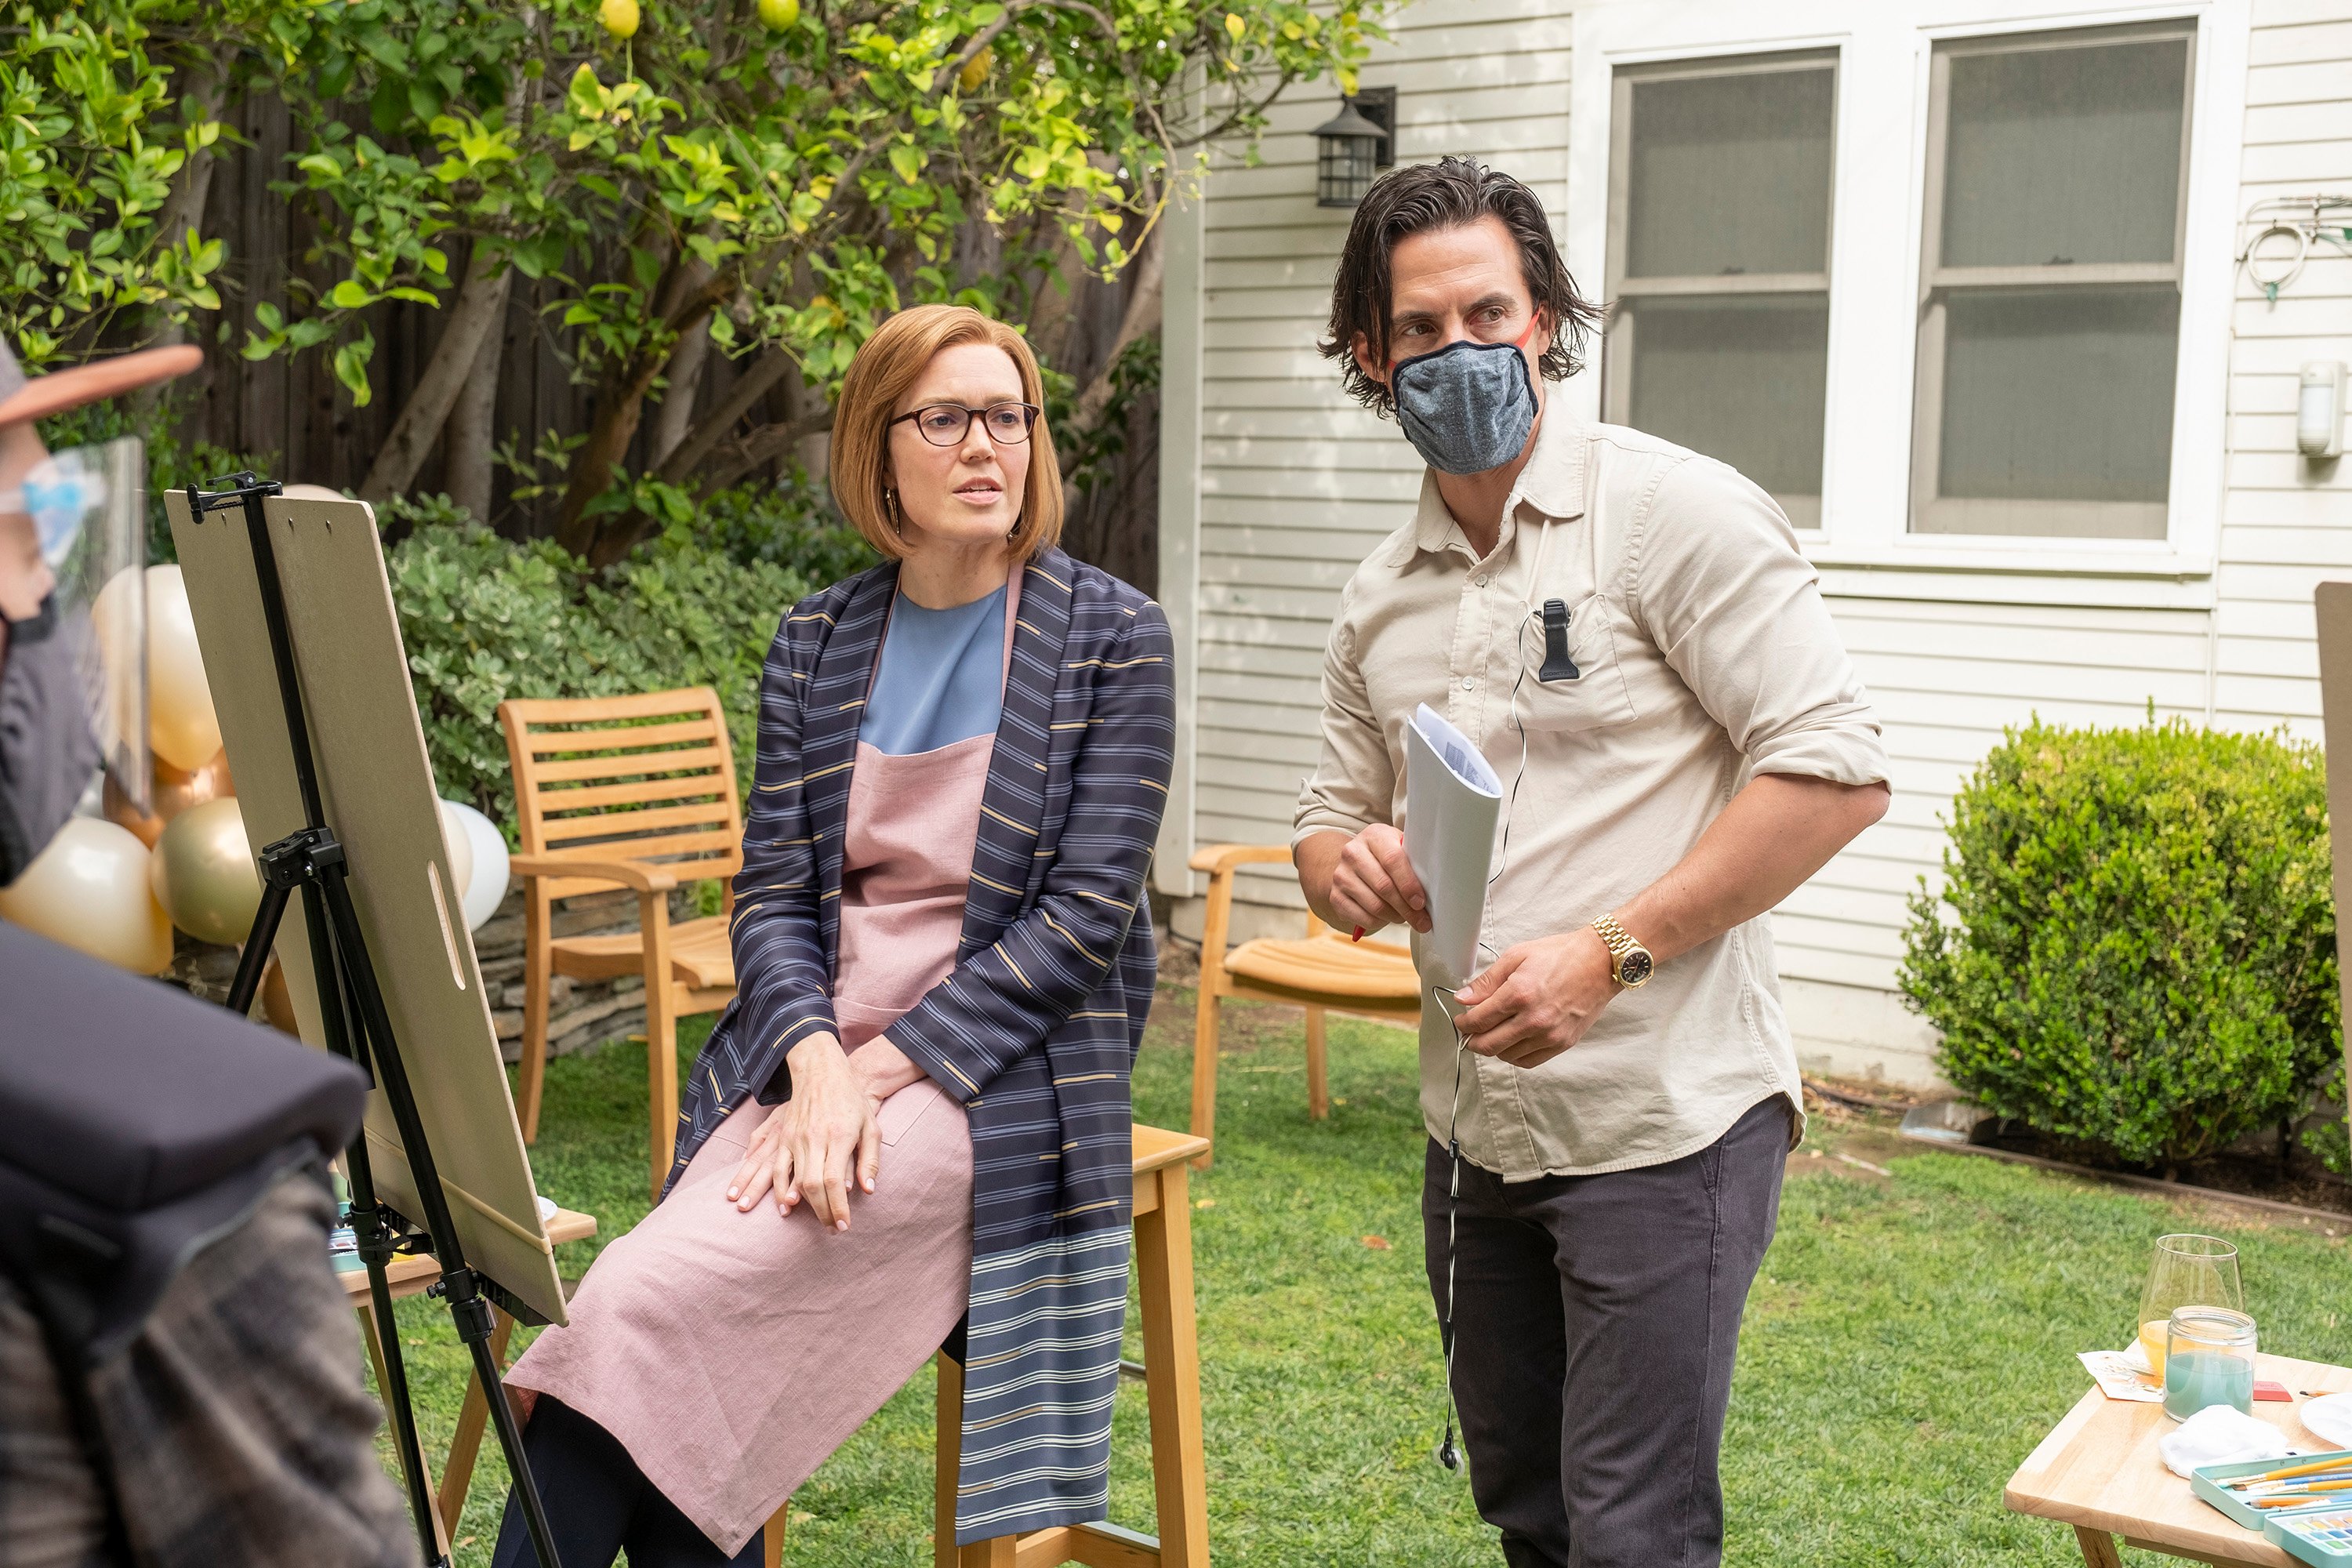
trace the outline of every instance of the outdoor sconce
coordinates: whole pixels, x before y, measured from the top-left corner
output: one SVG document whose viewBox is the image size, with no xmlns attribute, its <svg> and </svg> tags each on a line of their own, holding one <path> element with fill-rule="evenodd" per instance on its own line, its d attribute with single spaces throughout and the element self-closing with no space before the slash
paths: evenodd
<svg viewBox="0 0 2352 1568">
<path fill-rule="evenodd" d="M 1319 207 L 1350 209 L 1359 205 L 1380 171 L 1393 164 L 1394 87 L 1364 89 L 1353 95 L 1343 95 L 1339 114 L 1313 132 L 1318 142 L 1317 203 Z"/>
</svg>

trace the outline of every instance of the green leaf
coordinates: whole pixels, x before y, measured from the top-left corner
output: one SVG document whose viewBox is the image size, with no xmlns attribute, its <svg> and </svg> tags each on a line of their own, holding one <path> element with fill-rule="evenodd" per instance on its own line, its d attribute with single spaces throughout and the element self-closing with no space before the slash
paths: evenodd
<svg viewBox="0 0 2352 1568">
<path fill-rule="evenodd" d="M 367 374 L 367 366 L 373 352 L 372 339 L 341 345 L 333 355 L 333 368 L 338 380 L 351 392 L 355 406 L 365 407 L 372 400 L 372 391 Z"/>
<path fill-rule="evenodd" d="M 373 301 L 374 296 L 354 279 L 347 278 L 338 282 L 329 296 L 330 302 L 339 308 L 350 310 L 363 309 Z"/>
</svg>

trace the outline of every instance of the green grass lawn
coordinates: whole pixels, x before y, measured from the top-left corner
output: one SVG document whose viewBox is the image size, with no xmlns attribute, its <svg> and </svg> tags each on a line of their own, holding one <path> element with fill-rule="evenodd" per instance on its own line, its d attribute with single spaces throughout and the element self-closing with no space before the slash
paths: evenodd
<svg viewBox="0 0 2352 1568">
<path fill-rule="evenodd" d="M 2126 1343 L 2151 1239 L 2171 1228 L 2215 1229 L 2237 1240 L 2264 1349 L 2320 1361 L 2352 1360 L 2344 1241 L 1979 1159 L 1912 1151 L 1878 1130 L 1818 1121 L 1787 1183 L 1780 1234 L 1749 1304 L 1725 1452 L 1732 1564 L 2078 1564 L 2071 1531 L 2001 1510 L 2003 1482 L 2087 1384 L 2074 1352 Z M 1423 1269 L 1416 1193 L 1421 1147 L 1410 1037 L 1380 1026 L 1334 1022 L 1332 1118 L 1308 1123 L 1297 1014 L 1238 1006 L 1229 1012 L 1217 1165 L 1192 1186 L 1213 1552 L 1220 1568 L 1500 1563 L 1463 1481 L 1430 1458 L 1442 1416 L 1441 1366 Z M 928 1372 L 892 1400 L 794 1499 L 792 1568 L 929 1564 L 932 1384 Z M 599 1215 L 608 1238 L 645 1214 L 645 1072 L 639 1051 L 618 1047 L 553 1063 L 535 1166 L 542 1193 Z M 446 1447 L 466 1366 L 439 1304 L 417 1298 L 400 1312 L 429 1449 Z M 1191 991 L 1164 988 L 1135 1080 L 1139 1119 L 1181 1127 L 1189 1107 Z M 1127 1384 L 1117 1416 L 1113 1517 L 1148 1531 L 1152 1513 L 1141 1387 Z M 488 1442 L 459 1538 L 458 1563 L 487 1564 L 506 1485 L 495 1441 Z M 585 1271 L 597 1242 L 562 1249 L 567 1277 Z M 1826 1155 L 1842 1152 L 1892 1171 L 1885 1176 Z"/>
</svg>

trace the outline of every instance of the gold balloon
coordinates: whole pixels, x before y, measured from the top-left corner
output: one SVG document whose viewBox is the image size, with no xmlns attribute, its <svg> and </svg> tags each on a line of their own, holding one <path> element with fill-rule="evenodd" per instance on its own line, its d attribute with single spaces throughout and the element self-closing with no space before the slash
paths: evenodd
<svg viewBox="0 0 2352 1568">
<path fill-rule="evenodd" d="M 158 756 L 184 770 L 196 770 L 221 750 L 222 739 L 180 566 L 160 565 L 148 568 L 147 585 L 148 660 L 150 741 Z"/>
<path fill-rule="evenodd" d="M 286 1035 L 299 1038 L 299 1024 L 283 969 L 277 956 L 273 953 L 265 971 L 261 991 L 261 998 L 266 1018 L 271 1026 Z"/>
<path fill-rule="evenodd" d="M 261 886 L 238 803 L 232 796 L 189 807 L 166 826 L 152 858 L 153 895 L 174 924 L 200 941 L 222 944 L 240 943 L 248 934 L 261 899 Z"/>
<path fill-rule="evenodd" d="M 139 973 L 160 973 L 173 959 L 172 923 L 152 894 L 149 877 L 150 850 L 124 827 L 96 818 L 73 817 L 16 881 L 0 889 L 0 916 L 52 940 Z"/>
<path fill-rule="evenodd" d="M 234 795 L 234 785 L 224 752 L 193 773 L 176 767 L 159 757 L 154 759 L 151 794 L 154 810 L 142 816 L 121 794 L 110 775 L 105 782 L 103 810 L 107 819 L 128 829 L 152 849 L 171 820 L 190 807 Z"/>
</svg>

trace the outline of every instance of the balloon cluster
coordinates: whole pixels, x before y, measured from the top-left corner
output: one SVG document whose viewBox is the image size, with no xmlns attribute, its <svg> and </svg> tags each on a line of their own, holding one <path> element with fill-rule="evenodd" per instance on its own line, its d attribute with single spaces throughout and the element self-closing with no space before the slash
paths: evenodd
<svg viewBox="0 0 2352 1568">
<path fill-rule="evenodd" d="M 174 926 L 203 942 L 226 945 L 243 942 L 257 912 L 262 885 L 229 771 L 179 567 L 147 568 L 150 731 L 154 765 L 150 809 L 142 813 L 108 779 L 101 818 L 76 816 L 0 896 L 0 917 L 137 973 L 159 973 L 173 962 Z M 508 850 L 497 826 L 471 806 L 440 801 L 448 862 L 470 931 L 486 922 L 503 899 L 509 881 Z"/>
</svg>

